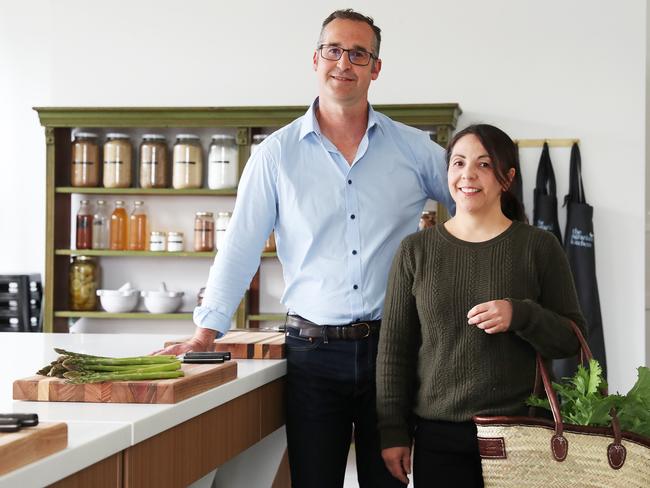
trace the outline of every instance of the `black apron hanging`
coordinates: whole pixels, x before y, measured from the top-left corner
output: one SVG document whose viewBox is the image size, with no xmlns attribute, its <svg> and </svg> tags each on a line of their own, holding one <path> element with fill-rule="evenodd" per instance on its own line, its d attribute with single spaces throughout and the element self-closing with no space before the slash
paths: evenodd
<svg viewBox="0 0 650 488">
<path fill-rule="evenodd" d="M 534 190 L 533 215 L 533 225 L 539 228 L 550 231 L 556 236 L 560 243 L 562 242 L 558 220 L 556 188 L 555 177 L 550 157 L 548 144 L 544 143 L 543 149 L 538 166 L 536 181 L 536 186 Z"/>
<path fill-rule="evenodd" d="M 605 348 L 600 303 L 595 268 L 594 236 L 593 231 L 593 207 L 586 203 L 581 174 L 581 158 L 578 145 L 574 143 L 571 153 L 569 193 L 565 198 L 564 203 L 567 207 L 567 218 L 564 245 L 573 275 L 580 305 L 587 324 L 587 340 L 594 357 L 600 363 L 605 379 L 607 374 Z M 572 376 L 575 372 L 577 365 L 577 358 L 554 361 L 554 370 L 557 377 Z"/>
</svg>

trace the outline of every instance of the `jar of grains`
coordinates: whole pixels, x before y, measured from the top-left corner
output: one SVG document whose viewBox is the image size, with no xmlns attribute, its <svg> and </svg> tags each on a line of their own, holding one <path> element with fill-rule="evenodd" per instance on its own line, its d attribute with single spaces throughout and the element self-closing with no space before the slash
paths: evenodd
<svg viewBox="0 0 650 488">
<path fill-rule="evenodd" d="M 106 141 L 104 145 L 104 156 L 103 185 L 107 188 L 126 188 L 131 186 L 132 176 L 132 146 L 128 135 L 120 133 L 108 133 Z"/>
<path fill-rule="evenodd" d="M 197 212 L 195 217 L 194 228 L 194 250 L 197 252 L 206 252 L 214 250 L 214 230 L 215 232 L 213 213 L 209 212 Z"/>
<path fill-rule="evenodd" d="M 144 134 L 139 153 L 140 157 L 139 185 L 143 188 L 163 188 L 167 186 L 167 145 L 164 136 L 159 134 Z"/>
<path fill-rule="evenodd" d="M 75 134 L 72 146 L 72 160 L 71 185 L 75 187 L 95 187 L 99 185 L 99 171 L 100 165 L 98 144 L 97 143 L 97 134 L 88 132 L 79 132 Z"/>
<path fill-rule="evenodd" d="M 217 251 L 220 251 L 224 249 L 226 231 L 231 219 L 232 213 L 230 212 L 219 212 L 217 216 L 215 231 L 216 236 L 215 240 Z"/>
<path fill-rule="evenodd" d="M 202 150 L 198 136 L 191 134 L 179 134 L 174 145 L 173 152 L 173 175 L 172 186 L 176 189 L 183 189 L 200 188 L 202 185 Z"/>
<path fill-rule="evenodd" d="M 69 271 L 69 304 L 71 310 L 80 311 L 91 311 L 96 309 L 97 305 L 96 291 L 98 287 L 98 268 L 94 258 L 86 256 L 72 256 Z"/>
</svg>

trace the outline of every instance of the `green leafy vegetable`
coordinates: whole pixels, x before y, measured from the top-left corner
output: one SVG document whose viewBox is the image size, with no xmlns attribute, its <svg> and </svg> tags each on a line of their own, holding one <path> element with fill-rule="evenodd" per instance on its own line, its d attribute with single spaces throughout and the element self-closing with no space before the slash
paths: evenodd
<svg viewBox="0 0 650 488">
<path fill-rule="evenodd" d="M 562 419 L 569 424 L 599 426 L 609 426 L 611 422 L 611 410 L 615 409 L 623 430 L 650 437 L 650 369 L 646 367 L 638 367 L 638 379 L 636 383 L 627 395 L 603 395 L 602 391 L 606 388 L 606 383 L 602 377 L 602 369 L 597 361 L 592 358 L 587 368 L 580 365 L 572 378 L 564 378 L 562 383 L 553 382 L 553 386 L 560 400 Z M 544 408 L 550 410 L 549 399 L 532 396 L 526 401 L 529 406 Z"/>
</svg>

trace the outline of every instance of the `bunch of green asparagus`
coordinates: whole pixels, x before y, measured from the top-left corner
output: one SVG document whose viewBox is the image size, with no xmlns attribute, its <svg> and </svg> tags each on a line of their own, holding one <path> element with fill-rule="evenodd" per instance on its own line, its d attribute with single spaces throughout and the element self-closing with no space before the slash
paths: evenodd
<svg viewBox="0 0 650 488">
<path fill-rule="evenodd" d="M 71 384 L 95 383 L 109 381 L 166 379 L 175 378 L 185 376 L 181 369 L 181 362 L 173 355 L 146 356 L 119 358 L 103 357 L 77 353 L 57 348 L 53 348 L 60 356 L 50 364 L 39 370 L 36 374 L 53 377 L 64 378 Z"/>
</svg>

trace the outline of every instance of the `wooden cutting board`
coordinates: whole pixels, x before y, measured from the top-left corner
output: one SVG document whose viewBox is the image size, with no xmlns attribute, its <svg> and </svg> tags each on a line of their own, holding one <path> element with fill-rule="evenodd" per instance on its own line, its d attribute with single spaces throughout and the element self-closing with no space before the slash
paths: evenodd
<svg viewBox="0 0 650 488">
<path fill-rule="evenodd" d="M 66 448 L 68 440 L 68 431 L 66 423 L 59 423 L 41 422 L 36 427 L 23 427 L 19 431 L 11 433 L 0 433 L 0 476 Z"/>
<path fill-rule="evenodd" d="M 181 364 L 186 376 L 180 378 L 159 380 L 121 381 L 77 385 L 68 383 L 63 379 L 38 376 L 16 380 L 13 384 L 13 396 L 14 400 L 77 402 L 126 403 L 176 403 L 237 378 L 237 364 L 233 360 L 220 364 Z"/>
<path fill-rule="evenodd" d="M 229 331 L 222 337 L 214 341 L 214 351 L 230 352 L 233 359 L 280 359 L 285 357 L 285 334 L 281 332 L 259 331 L 245 331 L 238 330 L 234 331 Z M 183 341 L 175 341 L 165 343 L 165 347 L 178 343 Z"/>
</svg>

